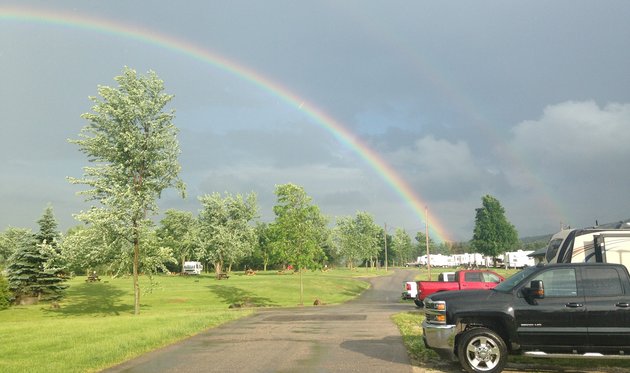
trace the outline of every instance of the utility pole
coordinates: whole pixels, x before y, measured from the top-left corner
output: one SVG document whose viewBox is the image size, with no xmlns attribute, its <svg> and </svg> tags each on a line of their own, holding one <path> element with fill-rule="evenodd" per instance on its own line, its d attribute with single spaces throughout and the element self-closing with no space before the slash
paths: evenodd
<svg viewBox="0 0 630 373">
<path fill-rule="evenodd" d="M 387 225 L 388 224 L 384 223 L 384 240 L 385 258 L 385 270 L 387 273 L 388 269 L 388 260 L 387 241 Z"/>
<path fill-rule="evenodd" d="M 429 207 L 425 206 L 425 234 L 426 246 L 427 264 L 428 276 L 428 280 L 431 281 L 431 269 L 430 256 L 429 243 L 428 226 L 428 222 L 429 218 L 428 213 L 428 208 Z"/>
</svg>

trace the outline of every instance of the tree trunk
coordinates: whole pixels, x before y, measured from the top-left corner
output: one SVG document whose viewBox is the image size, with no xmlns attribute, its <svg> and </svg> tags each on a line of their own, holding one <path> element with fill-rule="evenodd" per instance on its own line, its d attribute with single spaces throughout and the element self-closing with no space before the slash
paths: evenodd
<svg viewBox="0 0 630 373">
<path fill-rule="evenodd" d="M 218 261 L 214 263 L 215 270 L 215 274 L 218 279 L 219 277 L 219 276 L 222 271 L 222 266 L 221 262 Z"/>
<path fill-rule="evenodd" d="M 139 259 L 139 234 L 136 220 L 134 222 L 134 249 L 133 272 L 134 299 L 134 314 L 137 315 L 140 313 L 140 293 L 138 273 Z"/>
<path fill-rule="evenodd" d="M 300 267 L 299 271 L 300 289 L 300 304 L 298 305 L 302 306 L 304 305 L 303 300 L 303 278 L 302 273 L 303 271 L 301 267 Z"/>
</svg>

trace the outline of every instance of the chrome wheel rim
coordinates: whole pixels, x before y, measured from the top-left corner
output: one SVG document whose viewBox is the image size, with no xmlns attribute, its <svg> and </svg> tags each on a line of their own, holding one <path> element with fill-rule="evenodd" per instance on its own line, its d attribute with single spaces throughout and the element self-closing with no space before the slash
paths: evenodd
<svg viewBox="0 0 630 373">
<path fill-rule="evenodd" d="M 478 371 L 489 371 L 495 368 L 498 364 L 501 357 L 500 349 L 494 340 L 485 336 L 479 336 L 472 339 L 468 344 L 466 350 L 466 358 L 471 367 Z"/>
</svg>

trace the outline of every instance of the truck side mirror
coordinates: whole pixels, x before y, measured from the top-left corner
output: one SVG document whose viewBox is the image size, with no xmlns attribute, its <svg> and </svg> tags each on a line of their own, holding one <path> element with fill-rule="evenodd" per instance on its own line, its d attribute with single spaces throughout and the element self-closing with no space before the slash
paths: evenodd
<svg viewBox="0 0 630 373">
<path fill-rule="evenodd" d="M 530 287 L 526 288 L 525 287 L 526 293 L 526 295 L 531 299 L 543 299 L 545 296 L 544 285 L 542 280 L 534 280 L 530 282 Z"/>
</svg>

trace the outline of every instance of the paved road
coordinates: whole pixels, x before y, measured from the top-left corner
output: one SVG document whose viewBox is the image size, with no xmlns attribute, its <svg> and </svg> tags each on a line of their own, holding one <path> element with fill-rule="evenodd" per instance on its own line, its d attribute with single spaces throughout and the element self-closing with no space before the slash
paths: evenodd
<svg viewBox="0 0 630 373">
<path fill-rule="evenodd" d="M 418 270 L 396 270 L 392 276 L 369 279 L 372 286 L 357 299 L 343 305 L 284 309 L 261 309 L 253 315 L 204 332 L 174 345 L 149 353 L 105 371 L 109 373 L 118 372 L 148 373 L 161 372 L 339 372 L 395 372 L 399 373 L 414 372 L 397 328 L 390 319 L 391 314 L 416 309 L 412 304 L 399 302 L 403 281 L 412 280 Z"/>
</svg>

